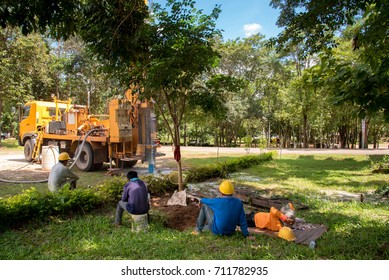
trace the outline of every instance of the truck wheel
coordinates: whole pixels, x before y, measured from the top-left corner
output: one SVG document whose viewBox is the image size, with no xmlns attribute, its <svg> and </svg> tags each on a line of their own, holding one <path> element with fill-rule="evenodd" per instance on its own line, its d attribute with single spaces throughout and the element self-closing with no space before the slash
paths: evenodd
<svg viewBox="0 0 389 280">
<path fill-rule="evenodd" d="M 93 160 L 93 151 L 91 146 L 89 143 L 85 143 L 83 146 L 77 161 L 76 164 L 78 168 L 82 171 L 93 171 L 94 167 Z M 79 151 L 77 149 L 76 154 L 76 156 Z"/>
<path fill-rule="evenodd" d="M 29 162 L 31 162 L 33 160 L 32 156 L 34 148 L 35 142 L 34 140 L 30 139 L 29 139 L 25 142 L 24 147 L 24 152 L 25 160 Z"/>
</svg>

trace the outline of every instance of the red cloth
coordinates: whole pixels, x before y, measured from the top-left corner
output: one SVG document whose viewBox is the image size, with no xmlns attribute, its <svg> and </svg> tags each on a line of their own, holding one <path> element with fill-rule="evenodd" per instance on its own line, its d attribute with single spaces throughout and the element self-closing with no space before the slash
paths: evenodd
<svg viewBox="0 0 389 280">
<path fill-rule="evenodd" d="M 181 159 L 180 146 L 176 145 L 174 151 L 174 158 L 178 163 Z"/>
</svg>

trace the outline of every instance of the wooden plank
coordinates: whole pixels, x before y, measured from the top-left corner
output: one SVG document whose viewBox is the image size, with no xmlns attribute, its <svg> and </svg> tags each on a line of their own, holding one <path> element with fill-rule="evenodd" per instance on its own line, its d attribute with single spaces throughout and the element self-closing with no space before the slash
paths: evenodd
<svg viewBox="0 0 389 280">
<path fill-rule="evenodd" d="M 241 199 L 243 203 L 249 204 L 252 206 L 269 209 L 272 207 L 274 207 L 280 210 L 282 207 L 291 201 L 286 199 L 280 198 L 267 198 L 259 196 L 256 196 L 248 194 L 243 194 L 238 191 L 234 194 L 234 197 Z M 300 203 L 292 202 L 297 210 L 304 210 L 309 208 L 309 207 Z"/>
<path fill-rule="evenodd" d="M 272 206 L 280 210 L 283 206 L 290 202 L 292 202 L 297 210 L 302 210 L 309 209 L 309 207 L 298 202 L 294 202 L 287 199 L 281 198 L 268 198 L 257 195 L 254 191 L 247 190 L 235 189 L 234 197 L 239 198 L 242 202 L 254 207 L 255 208 L 259 208 L 270 209 Z M 199 191 L 191 192 L 191 196 L 192 195 L 199 198 L 210 197 L 203 194 Z"/>
</svg>

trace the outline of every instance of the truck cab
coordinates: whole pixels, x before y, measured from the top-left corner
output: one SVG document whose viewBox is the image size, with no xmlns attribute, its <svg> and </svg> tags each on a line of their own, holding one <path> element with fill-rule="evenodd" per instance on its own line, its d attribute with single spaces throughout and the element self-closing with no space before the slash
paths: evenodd
<svg viewBox="0 0 389 280">
<path fill-rule="evenodd" d="M 26 159 L 27 161 L 31 161 L 33 159 L 28 155 L 32 154 L 32 149 L 34 148 L 35 140 L 38 131 L 42 130 L 49 122 L 54 120 L 56 116 L 56 105 L 54 102 L 38 101 L 28 101 L 22 108 L 20 116 L 19 127 L 19 138 L 18 136 L 19 145 L 24 146 Z M 59 110 L 63 113 L 67 109 L 67 104 L 58 104 Z"/>
</svg>

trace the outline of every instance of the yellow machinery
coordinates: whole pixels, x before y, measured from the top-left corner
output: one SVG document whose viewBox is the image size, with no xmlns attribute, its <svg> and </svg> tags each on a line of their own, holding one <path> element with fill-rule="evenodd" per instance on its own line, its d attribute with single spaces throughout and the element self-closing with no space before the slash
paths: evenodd
<svg viewBox="0 0 389 280">
<path fill-rule="evenodd" d="M 148 161 L 154 153 L 156 138 L 156 132 L 155 117 L 152 103 L 140 100 L 128 90 L 126 94 L 127 99 L 115 99 L 110 102 L 107 115 L 91 115 L 86 106 L 71 104 L 71 100 L 61 101 L 56 99 L 52 102 L 36 101 L 30 101 L 24 105 L 19 125 L 19 144 L 24 146 L 24 153 L 26 161 L 39 160 L 40 146 L 53 145 L 59 147 L 59 152 L 68 152 L 71 157 L 76 157 L 76 166 L 83 171 L 90 171 L 100 169 L 105 162 L 111 163 L 115 161 L 116 167 L 130 167 L 136 164 L 138 160 Z"/>
</svg>

